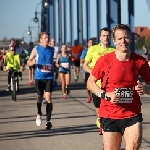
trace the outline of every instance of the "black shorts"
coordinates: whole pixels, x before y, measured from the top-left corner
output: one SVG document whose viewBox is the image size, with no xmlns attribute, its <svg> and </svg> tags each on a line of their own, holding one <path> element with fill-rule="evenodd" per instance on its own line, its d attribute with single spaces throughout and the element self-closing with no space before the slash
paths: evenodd
<svg viewBox="0 0 150 150">
<path fill-rule="evenodd" d="M 101 100 L 101 98 L 92 93 L 93 102 L 96 108 L 100 108 Z"/>
<path fill-rule="evenodd" d="M 30 71 L 31 70 L 34 69 L 35 71 L 35 65 L 31 66 L 29 66 Z"/>
<path fill-rule="evenodd" d="M 122 119 L 116 119 L 104 118 L 100 118 L 101 126 L 105 133 L 106 132 L 120 132 L 123 136 L 125 129 L 126 128 L 135 124 L 138 122 L 142 122 L 143 121 L 142 114 L 141 112 L 140 114 L 134 117 Z"/>
<path fill-rule="evenodd" d="M 85 79 L 84 80 L 86 84 L 90 75 L 90 73 L 86 72 L 85 73 Z"/>
<path fill-rule="evenodd" d="M 50 94 L 53 90 L 53 79 L 45 80 L 41 80 L 35 79 L 35 84 L 38 96 L 39 95 L 43 95 L 44 93 L 44 89 L 45 91 L 46 92 L 50 92 Z"/>
<path fill-rule="evenodd" d="M 74 60 L 74 66 L 76 67 L 80 67 L 80 60 Z"/>
<path fill-rule="evenodd" d="M 59 71 L 59 73 L 68 74 L 70 74 L 70 72 L 67 72 Z"/>
</svg>

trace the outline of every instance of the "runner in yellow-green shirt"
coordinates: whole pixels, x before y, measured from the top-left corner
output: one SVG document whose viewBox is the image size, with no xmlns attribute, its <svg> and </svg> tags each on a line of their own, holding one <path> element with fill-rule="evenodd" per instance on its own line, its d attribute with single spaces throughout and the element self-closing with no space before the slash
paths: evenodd
<svg viewBox="0 0 150 150">
<path fill-rule="evenodd" d="M 95 64 L 99 57 L 100 58 L 102 56 L 115 50 L 115 47 L 111 46 L 110 45 L 110 39 L 111 33 L 109 29 L 108 28 L 104 28 L 100 30 L 100 39 L 101 43 L 97 45 L 91 46 L 89 49 L 85 58 L 85 61 L 83 65 L 84 70 L 85 70 L 90 73 L 91 73 L 92 69 L 94 68 Z M 100 100 L 100 98 L 96 96 L 96 95 L 92 93 L 93 102 L 95 106 L 96 110 L 96 114 L 98 118 L 99 116 Z M 97 83 L 98 86 L 101 86 L 101 82 L 99 80 Z"/>
</svg>

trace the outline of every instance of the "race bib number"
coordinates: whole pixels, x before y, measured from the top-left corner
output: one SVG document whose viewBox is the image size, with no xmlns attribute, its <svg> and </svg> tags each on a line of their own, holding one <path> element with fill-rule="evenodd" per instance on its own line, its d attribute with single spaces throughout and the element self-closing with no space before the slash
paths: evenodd
<svg viewBox="0 0 150 150">
<path fill-rule="evenodd" d="M 50 64 L 46 65 L 48 64 L 44 65 L 42 65 L 41 72 L 51 72 L 52 68 L 52 65 Z"/>
<path fill-rule="evenodd" d="M 117 103 L 132 103 L 133 99 L 133 95 L 134 89 L 132 88 L 117 88 L 115 89 L 119 91 L 115 94 L 120 95 L 120 101 Z"/>
<path fill-rule="evenodd" d="M 61 67 L 65 68 L 69 68 L 69 63 L 61 63 Z"/>
</svg>

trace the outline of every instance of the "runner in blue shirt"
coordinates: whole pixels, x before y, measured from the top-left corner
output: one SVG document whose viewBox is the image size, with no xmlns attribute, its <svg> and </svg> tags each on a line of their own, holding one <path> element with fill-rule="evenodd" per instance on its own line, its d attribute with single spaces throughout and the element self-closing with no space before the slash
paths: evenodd
<svg viewBox="0 0 150 150">
<path fill-rule="evenodd" d="M 88 48 L 85 49 L 83 50 L 81 55 L 80 58 L 80 63 L 83 64 L 88 51 L 88 49 L 89 48 L 93 45 L 93 39 L 89 39 L 87 44 Z M 92 99 L 91 94 L 91 92 L 87 89 L 88 96 L 87 103 L 90 103 Z M 84 80 L 86 84 L 88 79 L 88 78 L 90 74 L 84 70 L 84 76 L 85 74 Z"/>
<path fill-rule="evenodd" d="M 27 63 L 29 67 L 35 65 L 35 84 L 37 92 L 38 97 L 37 100 L 37 107 L 38 111 L 36 121 L 36 125 L 39 126 L 40 126 L 42 122 L 41 117 L 41 103 L 43 98 L 44 92 L 45 90 L 45 98 L 47 102 L 46 107 L 46 114 L 47 118 L 46 123 L 46 129 L 50 129 L 52 127 L 51 120 L 51 116 L 53 107 L 52 106 L 52 102 L 51 98 L 53 87 L 53 83 L 54 73 L 53 68 L 54 62 L 53 64 L 54 48 L 49 46 L 48 47 L 49 41 L 49 36 L 50 36 L 48 32 L 41 32 L 39 36 L 39 45 L 32 50 L 30 57 Z"/>
</svg>

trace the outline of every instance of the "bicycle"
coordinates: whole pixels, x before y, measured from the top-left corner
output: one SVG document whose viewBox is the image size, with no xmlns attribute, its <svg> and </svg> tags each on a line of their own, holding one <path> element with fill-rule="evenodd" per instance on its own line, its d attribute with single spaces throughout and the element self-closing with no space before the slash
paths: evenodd
<svg viewBox="0 0 150 150">
<path fill-rule="evenodd" d="M 12 98 L 12 100 L 16 101 L 16 97 L 18 89 L 18 83 L 19 85 L 18 78 L 18 72 L 12 68 L 8 71 L 11 71 L 12 72 L 11 77 L 10 90 Z"/>
</svg>

